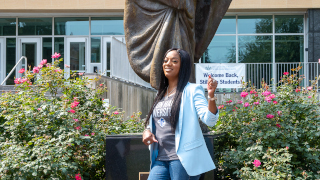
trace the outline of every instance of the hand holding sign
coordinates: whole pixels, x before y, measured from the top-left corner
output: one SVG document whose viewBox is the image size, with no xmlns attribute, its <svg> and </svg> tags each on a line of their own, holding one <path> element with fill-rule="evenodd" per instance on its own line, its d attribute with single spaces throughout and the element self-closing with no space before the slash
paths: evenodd
<svg viewBox="0 0 320 180">
<path fill-rule="evenodd" d="M 218 85 L 218 81 L 217 81 L 213 78 L 211 78 L 211 75 L 209 75 L 207 84 L 207 88 L 209 97 L 214 97 L 214 94 L 216 89 Z"/>
</svg>

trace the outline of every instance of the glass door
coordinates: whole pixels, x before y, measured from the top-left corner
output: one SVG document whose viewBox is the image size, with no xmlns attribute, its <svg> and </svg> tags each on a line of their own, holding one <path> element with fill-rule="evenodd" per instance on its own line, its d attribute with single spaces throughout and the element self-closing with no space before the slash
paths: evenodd
<svg viewBox="0 0 320 180">
<path fill-rule="evenodd" d="M 4 48 L 5 46 L 4 42 L 4 38 L 0 38 L 0 86 L 1 84 L 5 78 L 5 61 L 4 50 L 5 52 Z"/>
<path fill-rule="evenodd" d="M 103 37 L 103 43 L 102 48 L 103 56 L 102 67 L 102 71 L 103 75 L 108 76 L 110 76 L 110 60 L 111 44 L 111 38 L 109 37 Z"/>
<path fill-rule="evenodd" d="M 88 58 L 87 59 L 88 53 L 87 42 L 87 38 L 67 38 L 67 45 L 65 50 L 66 54 L 65 60 L 64 62 L 66 67 L 70 67 L 69 68 L 65 68 L 65 72 L 69 72 L 66 74 L 68 74 L 66 78 L 68 78 L 70 73 L 70 69 L 72 71 L 82 72 L 86 72 L 87 68 L 86 66 L 88 63 L 86 62 Z"/>
<path fill-rule="evenodd" d="M 22 62 L 23 63 L 19 63 L 16 73 L 16 77 L 21 77 L 21 74 L 18 73 L 18 70 L 27 66 L 28 71 L 31 67 L 31 71 L 32 70 L 34 66 L 38 66 L 40 64 L 41 60 L 41 38 L 19 38 L 18 51 L 18 56 L 16 62 L 18 62 L 22 56 L 25 56 L 27 59 L 27 64 L 24 59 Z"/>
</svg>

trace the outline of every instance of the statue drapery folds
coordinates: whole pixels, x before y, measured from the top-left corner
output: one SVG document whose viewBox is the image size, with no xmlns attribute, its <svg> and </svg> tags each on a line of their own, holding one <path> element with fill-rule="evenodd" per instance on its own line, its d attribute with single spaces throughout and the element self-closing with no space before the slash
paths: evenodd
<svg viewBox="0 0 320 180">
<path fill-rule="evenodd" d="M 126 0 L 124 18 L 124 22 L 127 50 L 131 66 L 137 75 L 147 82 L 150 82 L 151 86 L 155 88 L 159 85 L 162 62 L 165 52 L 169 49 L 174 47 L 186 50 L 190 55 L 193 61 L 197 62 L 209 45 L 218 27 L 232 0 Z M 192 75 L 190 81 L 194 81 L 194 72 Z"/>
</svg>

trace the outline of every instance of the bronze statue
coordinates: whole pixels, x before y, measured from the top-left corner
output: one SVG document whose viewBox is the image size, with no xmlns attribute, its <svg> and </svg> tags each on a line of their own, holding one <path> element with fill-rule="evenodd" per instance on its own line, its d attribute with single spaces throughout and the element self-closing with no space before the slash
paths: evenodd
<svg viewBox="0 0 320 180">
<path fill-rule="evenodd" d="M 213 37 L 232 0 L 126 0 L 125 4 L 124 19 L 125 34 L 126 40 L 126 45 L 130 63 L 136 74 L 146 81 L 150 82 L 151 86 L 157 89 L 159 83 L 163 57 L 167 50 L 174 47 L 186 50 L 194 58 L 194 62 L 198 62 L 200 58 L 209 45 Z M 190 81 L 195 82 L 194 68 Z"/>
</svg>

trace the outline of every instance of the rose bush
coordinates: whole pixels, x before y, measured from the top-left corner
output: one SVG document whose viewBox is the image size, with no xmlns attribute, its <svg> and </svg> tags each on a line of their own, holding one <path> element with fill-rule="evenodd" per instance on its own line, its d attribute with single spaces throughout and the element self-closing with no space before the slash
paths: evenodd
<svg viewBox="0 0 320 180">
<path fill-rule="evenodd" d="M 115 107 L 104 107 L 100 97 L 108 89 L 104 85 L 100 86 L 93 90 L 87 87 L 89 80 L 83 76 L 83 73 L 72 72 L 69 79 L 64 78 L 64 71 L 58 67 L 60 59 L 50 64 L 44 59 L 38 66 L 33 68 L 33 71 L 18 71 L 21 73 L 26 73 L 24 77 L 15 79 L 17 92 L 13 93 L 4 93 L 0 98 L 0 179 L 102 179 L 105 175 L 104 171 L 105 139 L 106 135 L 132 132 L 141 132 L 143 127 L 142 121 L 139 113 L 132 115 L 129 120 L 123 121 L 123 112 L 121 112 Z M 53 58 L 59 58 L 60 54 L 55 54 Z"/>
<path fill-rule="evenodd" d="M 297 75 L 302 67 L 299 66 L 290 73 L 285 72 L 277 87 L 277 92 L 273 94 L 267 84 L 263 84 L 263 88 L 258 90 L 244 82 L 244 91 L 240 94 L 238 104 L 227 103 L 219 106 L 220 112 L 220 118 L 217 126 L 213 129 L 217 134 L 226 133 L 215 141 L 216 163 L 219 169 L 218 179 L 228 178 L 235 179 L 320 179 L 320 119 L 319 114 L 320 110 L 317 98 L 317 81 L 312 81 L 310 86 L 306 88 L 300 88 L 305 77 Z M 258 166 L 253 163 L 258 161 L 262 164 Z"/>
</svg>

